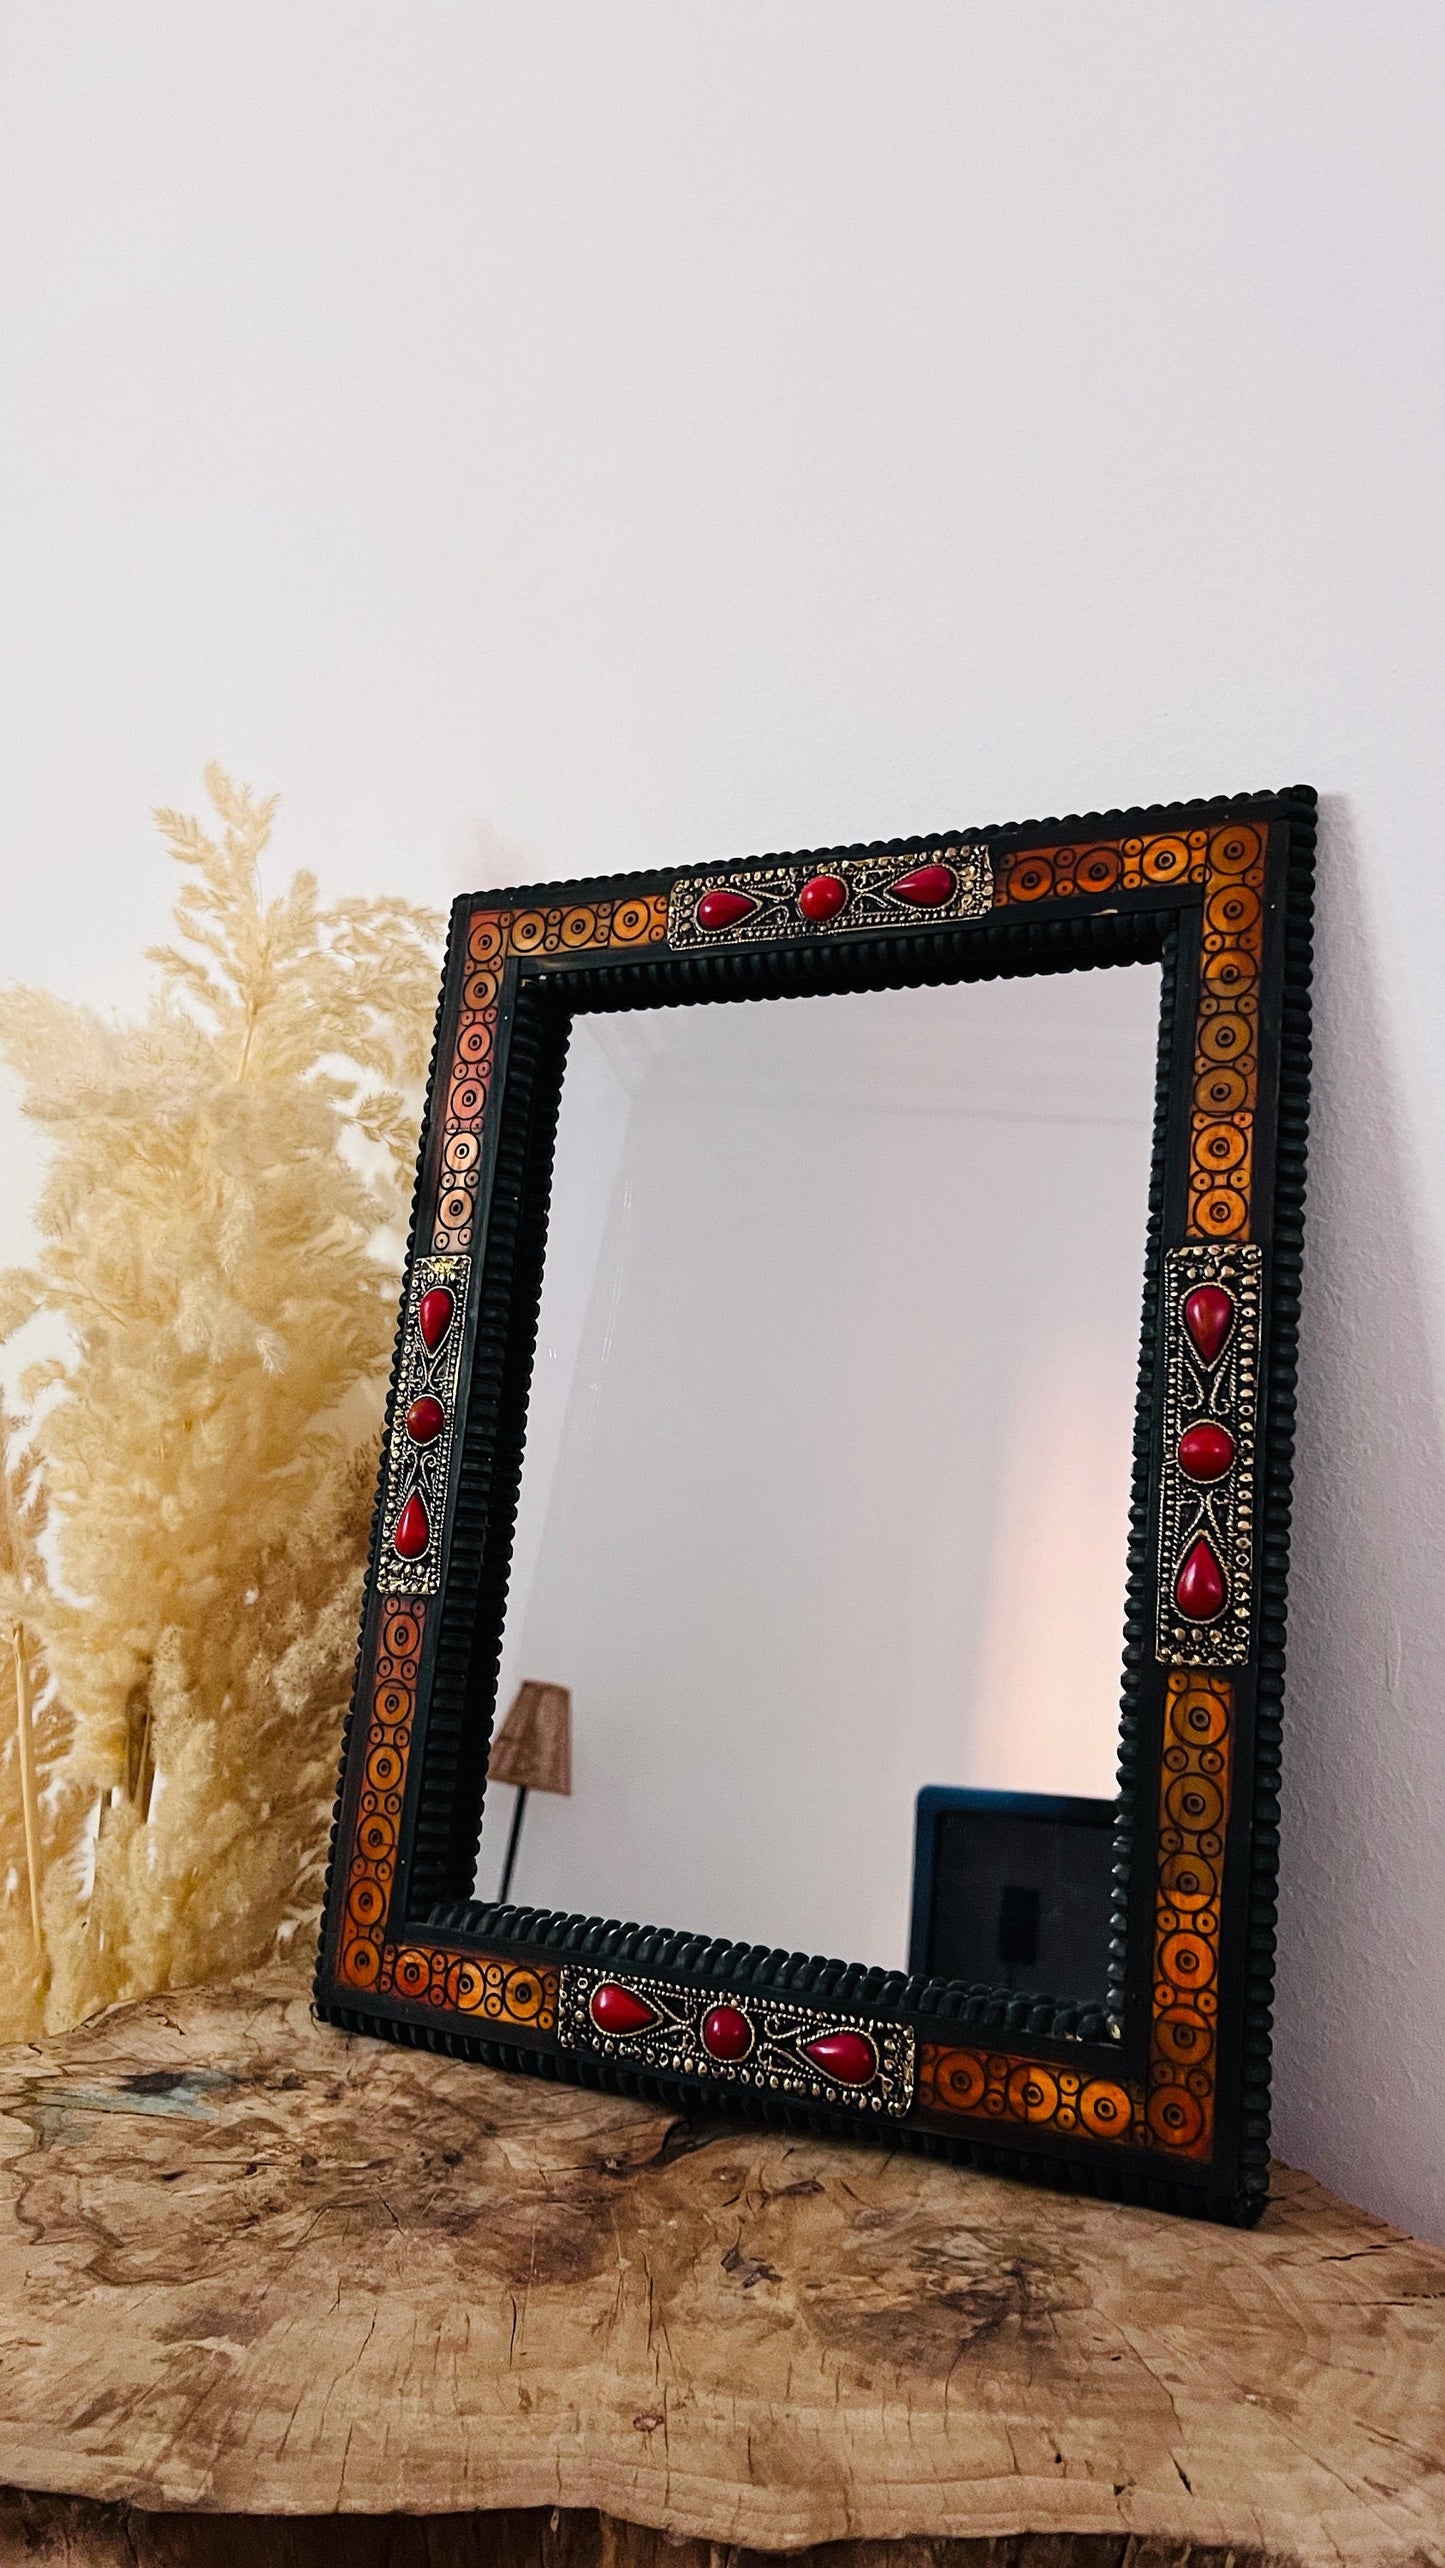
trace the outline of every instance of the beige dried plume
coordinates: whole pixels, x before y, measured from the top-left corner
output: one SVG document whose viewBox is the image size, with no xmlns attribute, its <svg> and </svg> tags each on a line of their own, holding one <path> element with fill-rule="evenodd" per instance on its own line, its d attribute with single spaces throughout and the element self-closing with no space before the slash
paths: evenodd
<svg viewBox="0 0 1445 2568">
<path fill-rule="evenodd" d="M 0 1042 L 51 1145 L 36 1268 L 0 1275 L 0 1346 L 9 1357 L 24 1330 L 48 1348 L 18 1379 L 19 1416 L 0 1415 L 0 2039 L 68 2026 L 109 2003 L 250 1966 L 312 1932 L 317 1911 L 358 1608 L 420 1101 L 436 1001 L 441 920 L 402 901 L 343 901 L 323 909 L 309 873 L 268 903 L 257 872 L 276 809 L 209 768 L 205 779 L 221 826 L 213 840 L 196 821 L 162 810 L 157 822 L 185 877 L 146 1022 L 126 1027 L 28 989 L 0 994 Z"/>
</svg>

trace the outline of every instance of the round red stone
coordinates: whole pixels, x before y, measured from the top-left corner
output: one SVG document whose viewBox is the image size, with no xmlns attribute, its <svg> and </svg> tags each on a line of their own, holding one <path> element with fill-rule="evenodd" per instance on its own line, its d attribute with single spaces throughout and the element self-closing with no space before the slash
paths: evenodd
<svg viewBox="0 0 1445 2568">
<path fill-rule="evenodd" d="M 876 2073 L 878 2064 L 875 2046 L 867 2036 L 850 2030 L 823 2035 L 805 2046 L 805 2055 L 838 2082 L 851 2085 L 867 2083 Z"/>
<path fill-rule="evenodd" d="M 1210 1544 L 1202 1535 L 1191 1548 L 1180 1570 L 1175 1584 L 1174 1599 L 1179 1611 L 1190 1621 L 1206 1622 L 1216 1617 L 1223 1608 L 1227 1593 L 1224 1572 Z"/>
<path fill-rule="evenodd" d="M 731 2062 L 743 2059 L 753 2049 L 754 2037 L 753 2028 L 747 2016 L 735 2006 L 723 2005 L 710 2011 L 701 2025 L 702 2048 L 714 2059 Z"/>
<path fill-rule="evenodd" d="M 418 1323 L 425 1346 L 429 1352 L 435 1352 L 451 1324 L 455 1310 L 454 1296 L 447 1287 L 433 1287 L 422 1296 L 418 1306 Z"/>
<path fill-rule="evenodd" d="M 1177 1451 L 1180 1469 L 1195 1482 L 1214 1482 L 1227 1474 L 1234 1464 L 1236 1451 L 1234 1439 L 1227 1429 L 1215 1421 L 1203 1420 L 1188 1429 L 1180 1439 Z"/>
<path fill-rule="evenodd" d="M 1184 1323 L 1190 1337 L 1205 1364 L 1213 1364 L 1226 1342 L 1233 1324 L 1235 1309 L 1233 1296 L 1221 1286 L 1201 1286 L 1188 1294 L 1183 1305 Z"/>
<path fill-rule="evenodd" d="M 413 1491 L 406 1501 L 397 1520 L 392 1537 L 393 1548 L 401 1558 L 411 1560 L 419 1557 L 426 1551 L 430 1538 L 430 1526 L 426 1508 L 419 1493 Z"/>
<path fill-rule="evenodd" d="M 659 2020 L 657 2010 L 634 1992 L 617 1983 L 603 1983 L 593 1992 L 589 2004 L 589 2013 L 595 2026 L 611 2035 L 626 2036 L 638 2034 Z"/>
<path fill-rule="evenodd" d="M 432 1443 L 440 1434 L 445 1424 L 445 1412 L 440 1401 L 430 1395 L 422 1395 L 412 1402 L 405 1415 L 406 1432 L 413 1442 L 423 1446 Z"/>
<path fill-rule="evenodd" d="M 835 917 L 845 906 L 849 896 L 847 885 L 836 875 L 825 873 L 808 880 L 798 895 L 799 906 L 804 916 L 813 923 L 823 923 Z"/>
<path fill-rule="evenodd" d="M 695 915 L 698 926 L 705 930 L 716 931 L 739 923 L 753 913 L 758 906 L 755 900 L 739 892 L 715 888 L 704 894 L 697 904 Z"/>
<path fill-rule="evenodd" d="M 950 868 L 938 863 L 917 867 L 889 886 L 892 896 L 917 907 L 931 907 L 940 905 L 951 897 L 956 887 L 956 876 Z"/>
</svg>

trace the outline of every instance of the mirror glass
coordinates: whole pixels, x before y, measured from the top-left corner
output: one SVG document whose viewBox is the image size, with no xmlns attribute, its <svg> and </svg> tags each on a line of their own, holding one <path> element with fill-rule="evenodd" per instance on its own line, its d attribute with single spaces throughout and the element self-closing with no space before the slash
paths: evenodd
<svg viewBox="0 0 1445 2568">
<path fill-rule="evenodd" d="M 524 1679 L 570 1690 L 573 1728 L 571 1794 L 529 1793 L 510 1894 L 516 1900 L 900 1968 L 908 1966 L 917 1797 L 924 1786 L 1079 1798 L 1098 1817 L 1115 1792 L 1127 1522 L 1160 991 L 1157 965 L 934 989 L 646 1010 L 574 1019 L 558 1129 L 550 1229 L 499 1699 L 499 1720 Z M 998 1981 L 1096 1994 L 1067 1979 L 1030 1980 L 1027 1864 L 984 1847 L 972 1820 L 947 1834 L 947 1863 L 987 1867 Z M 497 1897 L 515 1794 L 489 1785 L 477 1895 Z M 1081 1898 L 1104 1903 L 1108 1866 L 1096 1864 Z"/>
</svg>

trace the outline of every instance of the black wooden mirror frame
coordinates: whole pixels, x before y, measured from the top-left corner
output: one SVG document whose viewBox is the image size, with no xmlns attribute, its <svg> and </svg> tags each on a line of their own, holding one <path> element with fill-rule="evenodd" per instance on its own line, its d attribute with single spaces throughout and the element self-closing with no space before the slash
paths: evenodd
<svg viewBox="0 0 1445 2568">
<path fill-rule="evenodd" d="M 334 2023 L 502 2066 L 921 2148 L 1047 2181 L 1216 2217 L 1252 2220 L 1266 2197 L 1281 1701 L 1307 1102 L 1314 795 L 1303 789 L 687 870 L 477 894 L 454 905 L 433 1059 L 353 1703 L 343 1759 L 317 1982 L 318 2010 Z M 631 1924 L 474 1901 L 474 1878 L 544 1255 L 553 1137 L 573 1013 L 1055 973 L 1133 961 L 1161 963 L 1162 1008 L 1125 1621 L 1113 1958 L 1108 2006 L 1022 1996 Z"/>
</svg>

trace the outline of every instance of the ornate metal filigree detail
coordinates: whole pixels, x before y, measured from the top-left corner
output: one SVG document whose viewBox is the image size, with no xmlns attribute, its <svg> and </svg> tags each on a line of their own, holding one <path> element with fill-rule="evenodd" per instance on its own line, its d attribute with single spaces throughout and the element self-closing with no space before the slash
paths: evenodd
<svg viewBox="0 0 1445 2568">
<path fill-rule="evenodd" d="M 558 2022 L 559 2046 L 636 2067 L 897 2118 L 909 2112 L 915 2082 L 915 2038 L 912 2026 L 825 2012 L 757 1996 L 726 1991 L 698 1991 L 650 1978 L 567 1965 L 562 1969 Z M 707 2027 L 727 2017 L 727 2035 L 739 2042 L 734 2026 L 746 2027 L 746 2048 L 730 2058 L 708 2042 Z M 631 2029 L 607 2029 L 604 1992 L 626 2001 L 618 2013 L 637 2018 Z M 815 2053 L 818 2045 L 831 2046 L 840 2065 L 856 2071 L 871 2057 L 866 2074 L 837 2074 Z"/>
<path fill-rule="evenodd" d="M 1160 1508 L 1159 1591 L 1156 1656 L 1167 1665 L 1221 1669 L 1246 1663 L 1250 1647 L 1262 1251 L 1255 1243 L 1182 1244 L 1165 1256 L 1165 1382 Z M 1214 1615 L 1201 1619 L 1182 1612 L 1175 1596 L 1181 1574 L 1199 1546 L 1206 1546 L 1222 1576 L 1223 1597 Z M 1211 1354 L 1191 1332 L 1187 1304 L 1204 1289 L 1227 1295 L 1231 1307 L 1227 1334 Z M 1233 1458 L 1217 1476 L 1201 1477 L 1187 1469 L 1186 1437 L 1209 1429 L 1221 1431 Z"/>
<path fill-rule="evenodd" d="M 757 870 L 741 869 L 684 877 L 673 886 L 668 905 L 667 942 L 676 950 L 696 950 L 769 941 L 793 941 L 882 928 L 919 928 L 979 920 L 988 915 L 994 894 L 988 845 L 960 843 L 939 851 L 885 856 L 822 858 Z M 698 913 L 711 895 L 728 911 L 733 902 L 750 904 L 744 915 L 722 915 L 714 925 Z M 941 879 L 900 894 L 898 887 L 935 875 Z"/>
<path fill-rule="evenodd" d="M 456 1396 L 470 1258 L 459 1253 L 418 1257 L 410 1280 L 403 1344 L 391 1424 L 382 1525 L 382 1576 L 389 1592 L 403 1597 L 435 1594 L 440 1584 L 442 1522 L 455 1429 Z M 446 1327 L 428 1346 L 422 1303 L 437 1295 L 450 1295 L 453 1307 Z M 409 1521 L 426 1525 L 426 1540 L 419 1552 L 397 1542 L 403 1516 L 415 1498 L 425 1514 Z M 408 1416 L 424 1401 L 440 1411 L 440 1424 L 423 1442 L 408 1431 Z"/>
</svg>

